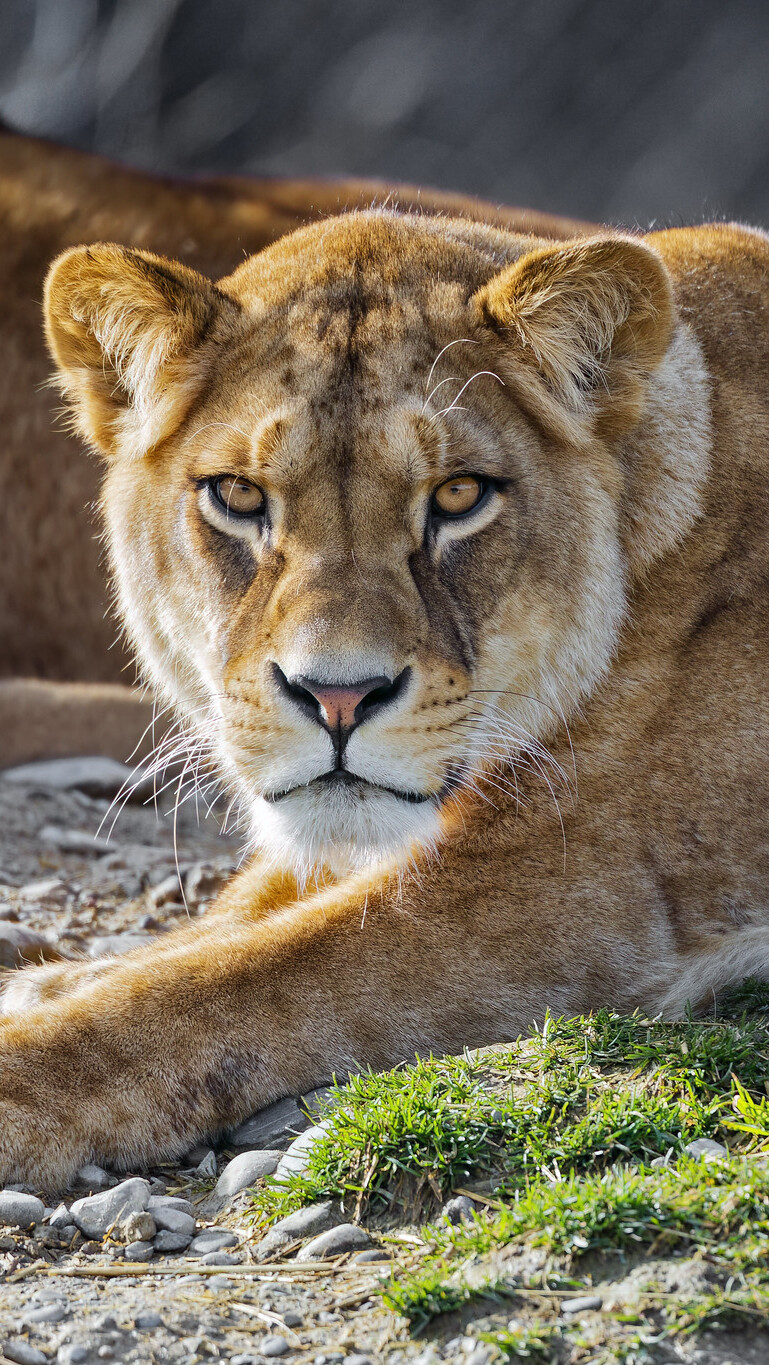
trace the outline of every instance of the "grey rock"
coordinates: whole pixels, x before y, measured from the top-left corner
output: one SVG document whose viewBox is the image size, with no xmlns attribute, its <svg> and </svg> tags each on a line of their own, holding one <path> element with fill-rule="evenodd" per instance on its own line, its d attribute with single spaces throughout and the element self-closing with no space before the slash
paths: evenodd
<svg viewBox="0 0 769 1365">
<path fill-rule="evenodd" d="M 561 1305 L 561 1313 L 565 1316 L 572 1316 L 583 1312 L 602 1309 L 603 1299 L 597 1295 L 592 1296 L 583 1296 L 564 1301 Z"/>
<path fill-rule="evenodd" d="M 231 1253 L 224 1250 L 209 1252 L 200 1257 L 201 1264 L 205 1265 L 222 1266 L 233 1266 L 241 1263 L 243 1258 L 240 1253 Z M 222 1288 L 221 1281 L 217 1287 Z"/>
<path fill-rule="evenodd" d="M 180 1159 L 181 1163 L 185 1165 L 189 1168 L 195 1168 L 199 1163 L 207 1154 L 210 1149 L 209 1143 L 198 1143 L 184 1154 Z"/>
<path fill-rule="evenodd" d="M 112 935 L 97 936 L 90 941 L 88 948 L 90 958 L 100 958 L 110 956 L 118 956 L 147 945 L 153 941 L 154 935 L 131 933 L 121 933 Z"/>
<path fill-rule="evenodd" d="M 474 1343 L 474 1348 L 466 1357 L 466 1365 L 486 1365 L 490 1358 L 490 1350 L 484 1345 Z"/>
<path fill-rule="evenodd" d="M 61 957 L 59 951 L 46 938 L 23 925 L 6 920 L 0 920 L 0 967 L 16 969 L 29 964 L 37 964 Z"/>
<path fill-rule="evenodd" d="M 87 1361 L 90 1354 L 89 1348 L 83 1344 L 75 1343 L 71 1343 L 60 1346 L 56 1356 L 57 1365 L 82 1365 L 83 1362 Z"/>
<path fill-rule="evenodd" d="M 456 1225 L 462 1222 L 472 1221 L 475 1213 L 475 1206 L 472 1200 L 467 1196 L 459 1195 L 449 1200 L 443 1205 L 442 1217 L 451 1224 Z"/>
<path fill-rule="evenodd" d="M 286 1181 L 290 1175 L 302 1174 L 307 1168 L 312 1150 L 326 1135 L 330 1125 L 328 1120 L 320 1124 L 310 1127 L 291 1143 L 274 1173 L 274 1180 L 281 1182 Z"/>
<path fill-rule="evenodd" d="M 302 1238 L 315 1236 L 339 1224 L 341 1220 L 340 1215 L 336 1212 L 332 1201 L 325 1201 L 304 1208 L 276 1222 L 257 1246 L 254 1253 L 258 1261 L 265 1260 L 281 1251 L 285 1247 Z"/>
<path fill-rule="evenodd" d="M 64 881 L 56 877 L 37 880 L 26 884 L 19 889 L 19 899 L 25 904 L 33 904 L 45 907 L 55 908 L 63 905 L 66 901 L 69 889 Z"/>
<path fill-rule="evenodd" d="M 261 1354 L 267 1357 L 278 1357 L 284 1355 L 291 1349 L 288 1340 L 280 1334 L 265 1336 L 260 1342 L 260 1350 Z"/>
<path fill-rule="evenodd" d="M 72 1218 L 69 1209 L 65 1203 L 61 1203 L 46 1220 L 51 1227 L 60 1229 L 72 1223 Z"/>
<path fill-rule="evenodd" d="M 158 1226 L 154 1217 L 151 1213 L 145 1210 L 132 1212 L 118 1224 L 118 1229 L 123 1241 L 129 1245 L 138 1242 L 149 1242 L 155 1237 L 158 1230 Z"/>
<path fill-rule="evenodd" d="M 137 1315 L 135 1319 L 134 1325 L 137 1330 L 145 1331 L 155 1329 L 164 1325 L 163 1320 L 160 1314 L 153 1310 L 145 1310 Z"/>
<path fill-rule="evenodd" d="M 357 1263 L 390 1262 L 392 1258 L 391 1254 L 382 1249 L 377 1248 L 373 1248 L 356 1253 L 351 1258 L 351 1263 Z"/>
<path fill-rule="evenodd" d="M 78 1170 L 76 1177 L 76 1184 L 88 1187 L 91 1192 L 97 1192 L 101 1190 L 114 1187 L 119 1183 L 117 1178 L 96 1164 L 90 1163 Z"/>
<path fill-rule="evenodd" d="M 0 1193 L 0 1225 L 16 1227 L 26 1229 L 41 1222 L 44 1217 L 45 1207 L 41 1200 L 30 1194 L 3 1189 Z"/>
<path fill-rule="evenodd" d="M 243 1353 L 230 1357 L 229 1365 L 257 1365 L 257 1357 L 249 1353 Z"/>
<path fill-rule="evenodd" d="M 295 1329 L 301 1327 L 304 1321 L 303 1317 L 299 1314 L 290 1310 L 282 1313 L 282 1318 L 285 1326 L 291 1329 Z"/>
<path fill-rule="evenodd" d="M 194 1173 L 199 1177 L 206 1179 L 216 1177 L 218 1168 L 216 1156 L 213 1150 L 209 1149 L 203 1158 L 194 1169 Z"/>
<path fill-rule="evenodd" d="M 118 1330 L 115 1318 L 110 1314 L 104 1314 L 93 1320 L 93 1327 L 96 1332 L 112 1332 Z"/>
<path fill-rule="evenodd" d="M 373 1365 L 371 1358 L 364 1354 L 360 1353 L 353 1353 L 345 1356 L 345 1365 Z"/>
<path fill-rule="evenodd" d="M 341 1224 L 316 1237 L 299 1251 L 296 1258 L 297 1261 L 310 1261 L 338 1255 L 367 1248 L 371 1242 L 369 1235 L 361 1228 L 352 1224 Z"/>
<path fill-rule="evenodd" d="M 236 1234 L 228 1230 L 211 1228 L 203 1231 L 196 1236 L 190 1243 L 190 1252 L 198 1257 L 214 1251 L 219 1251 L 229 1247 L 237 1246 L 239 1240 Z"/>
<path fill-rule="evenodd" d="M 302 1109 L 308 1114 L 311 1119 L 316 1120 L 320 1118 L 326 1109 L 334 1093 L 331 1085 L 317 1087 L 301 1096 L 299 1102 Z"/>
<path fill-rule="evenodd" d="M 0 776 L 6 782 L 58 790 L 79 790 L 90 796 L 111 798 L 117 793 L 126 781 L 132 779 L 133 771 L 125 765 L 105 756 L 89 756 L 85 757 L 63 758 L 29 763 L 5 770 Z"/>
<path fill-rule="evenodd" d="M 74 1201 L 70 1209 L 71 1217 L 87 1238 L 101 1239 L 111 1227 L 132 1212 L 140 1212 L 145 1210 L 149 1197 L 149 1183 L 141 1178 L 131 1178 L 104 1192 Z"/>
<path fill-rule="evenodd" d="M 164 1254 L 186 1250 L 190 1245 L 192 1239 L 191 1234 L 166 1230 L 161 1230 L 156 1236 L 152 1244 L 156 1252 Z"/>
<path fill-rule="evenodd" d="M 106 840 L 86 831 L 68 829 L 52 824 L 44 826 L 39 832 L 38 838 L 45 847 L 53 848 L 63 853 L 97 857 L 112 852 L 111 845 Z"/>
<path fill-rule="evenodd" d="M 163 1207 L 154 1210 L 151 1215 L 157 1224 L 158 1229 L 186 1235 L 191 1238 L 195 1229 L 195 1216 L 180 1209 L 169 1207 Z"/>
<path fill-rule="evenodd" d="M 287 1146 L 299 1134 L 308 1128 L 310 1120 L 294 1098 L 287 1098 L 273 1103 L 250 1118 L 230 1133 L 228 1141 L 228 1146 L 252 1150 L 262 1150 Z"/>
<path fill-rule="evenodd" d="M 729 1155 L 728 1149 L 722 1144 L 708 1138 L 700 1138 L 689 1143 L 683 1148 L 684 1152 L 696 1159 L 701 1159 L 708 1161 L 728 1159 Z"/>
<path fill-rule="evenodd" d="M 147 1209 L 157 1220 L 159 1213 L 166 1209 L 174 1209 L 185 1213 L 194 1218 L 195 1210 L 191 1202 L 179 1196 L 159 1195 L 151 1195 L 148 1201 Z M 161 1222 L 160 1226 L 165 1226 Z"/>
<path fill-rule="evenodd" d="M 55 1323 L 61 1321 L 69 1315 L 69 1310 L 63 1300 L 48 1303 L 34 1309 L 25 1315 L 25 1322 L 33 1324 Z"/>
<path fill-rule="evenodd" d="M 257 1180 L 276 1171 L 283 1154 L 278 1150 L 262 1150 L 241 1153 L 232 1160 L 219 1178 L 214 1192 L 216 1196 L 228 1198 L 233 1196 L 241 1190 L 255 1184 Z"/>
<path fill-rule="evenodd" d="M 143 1241 L 137 1241 L 126 1245 L 124 1252 L 124 1258 L 131 1262 L 147 1262 L 152 1259 L 154 1252 L 152 1243 Z"/>
<path fill-rule="evenodd" d="M 42 1351 L 22 1340 L 12 1340 L 2 1342 L 2 1352 L 6 1359 L 18 1365 L 49 1365 L 48 1358 Z"/>
</svg>

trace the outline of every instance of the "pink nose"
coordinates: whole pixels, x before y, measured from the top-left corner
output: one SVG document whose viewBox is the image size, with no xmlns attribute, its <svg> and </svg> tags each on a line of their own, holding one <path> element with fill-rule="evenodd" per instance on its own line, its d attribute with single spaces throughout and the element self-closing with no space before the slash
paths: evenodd
<svg viewBox="0 0 769 1365">
<path fill-rule="evenodd" d="M 370 705 L 377 699 L 372 696 L 374 692 L 386 695 L 392 686 L 387 677 L 380 677 L 364 680 L 354 685 L 336 686 L 328 686 L 304 677 L 296 680 L 304 690 L 312 695 L 318 704 L 322 718 L 329 730 L 343 732 L 353 729 L 360 719 L 360 709 L 364 709 L 363 704 L 370 698 Z"/>
</svg>

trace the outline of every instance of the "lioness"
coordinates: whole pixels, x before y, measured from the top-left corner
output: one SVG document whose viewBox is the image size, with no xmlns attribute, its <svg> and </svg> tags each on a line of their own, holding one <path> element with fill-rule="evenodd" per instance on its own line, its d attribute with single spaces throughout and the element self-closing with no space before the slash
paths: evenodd
<svg viewBox="0 0 769 1365">
<path fill-rule="evenodd" d="M 309 226 L 268 248 L 215 285 L 192 270 L 145 252 L 108 245 L 67 251 L 53 265 L 47 285 L 47 334 L 77 430 L 106 458 L 103 502 L 123 621 L 144 668 L 190 732 L 191 762 L 214 763 L 250 825 L 256 855 L 204 920 L 118 960 L 19 973 L 0 1047 L 1 1176 L 60 1185 L 89 1157 L 124 1167 L 178 1153 L 272 1100 L 365 1064 L 383 1068 L 415 1053 L 512 1038 L 534 1018 L 606 1005 L 672 1013 L 769 962 L 767 615 L 769 243 L 761 233 L 723 225 L 633 237 L 603 236 L 557 245 L 476 225 L 374 211 Z"/>
</svg>

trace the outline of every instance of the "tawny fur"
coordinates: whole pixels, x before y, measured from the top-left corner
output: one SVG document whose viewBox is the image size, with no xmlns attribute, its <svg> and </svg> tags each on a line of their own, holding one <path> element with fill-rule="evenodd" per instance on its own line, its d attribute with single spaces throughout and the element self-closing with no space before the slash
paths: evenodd
<svg viewBox="0 0 769 1365">
<path fill-rule="evenodd" d="M 116 961 L 22 973 L 0 1046 L 1 1178 L 60 1183 L 88 1158 L 125 1166 L 180 1152 L 272 1100 L 362 1065 L 389 1066 L 413 1055 L 512 1038 L 542 1015 L 611 1007 L 680 1013 L 742 975 L 769 969 L 767 604 L 769 242 L 730 225 L 553 244 L 468 224 L 371 213 L 328 222 L 291 235 L 213 286 L 167 262 L 110 247 L 62 256 L 48 278 L 48 340 L 79 426 L 108 459 L 103 501 L 125 627 L 157 689 L 180 710 L 252 817 L 257 854 L 204 920 Z M 367 780 L 350 800 L 310 784 L 329 767 L 329 737 L 277 688 L 273 663 L 286 673 L 344 682 L 411 669 L 403 695 L 353 733 L 348 768 Z M 99 309 L 131 281 L 134 309 L 173 361 L 155 371 L 138 412 L 131 360 L 142 339 L 114 318 L 94 357 Z M 466 470 L 498 480 L 479 510 L 462 523 L 428 523 L 429 497 L 443 478 Z M 270 525 L 233 525 L 209 499 L 205 479 L 240 473 L 266 490 Z M 136 435 L 170 402 L 178 424 L 139 456 Z M 424 794 L 412 804 L 382 788 Z"/>
</svg>

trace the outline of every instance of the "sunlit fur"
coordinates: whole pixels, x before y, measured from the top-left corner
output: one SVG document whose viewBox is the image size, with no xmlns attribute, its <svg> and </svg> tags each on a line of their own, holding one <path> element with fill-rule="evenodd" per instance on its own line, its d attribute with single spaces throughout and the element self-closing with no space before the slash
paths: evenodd
<svg viewBox="0 0 769 1365">
<path fill-rule="evenodd" d="M 177 724 L 158 756 L 182 760 L 177 792 L 217 797 L 248 825 L 257 851 L 204 918 L 119 961 L 28 974 L 0 1042 L 1 1179 L 62 1181 L 87 1159 L 131 1165 L 181 1151 L 271 1101 L 362 1065 L 391 1066 L 413 1054 L 509 1039 L 547 1011 L 575 1014 L 602 1006 L 679 1013 L 746 971 L 769 974 L 765 813 L 769 798 L 767 541 L 769 537 L 769 254 L 764 237 L 725 225 L 635 237 L 608 233 L 555 246 L 474 225 L 374 212 L 326 222 L 287 237 L 214 286 L 166 261 L 114 247 L 66 252 L 53 266 L 46 291 L 48 339 L 78 428 L 107 459 L 103 504 L 119 609 L 144 669 Z M 385 704 L 363 716 L 344 753 L 350 786 L 326 782 L 335 752 L 300 686 L 350 686 L 376 678 L 401 679 Z M 486 496 L 463 520 L 437 521 L 430 512 L 433 490 L 462 471 L 485 480 Z M 266 521 L 234 521 L 208 488 L 222 473 L 250 479 L 266 493 Z"/>
</svg>

